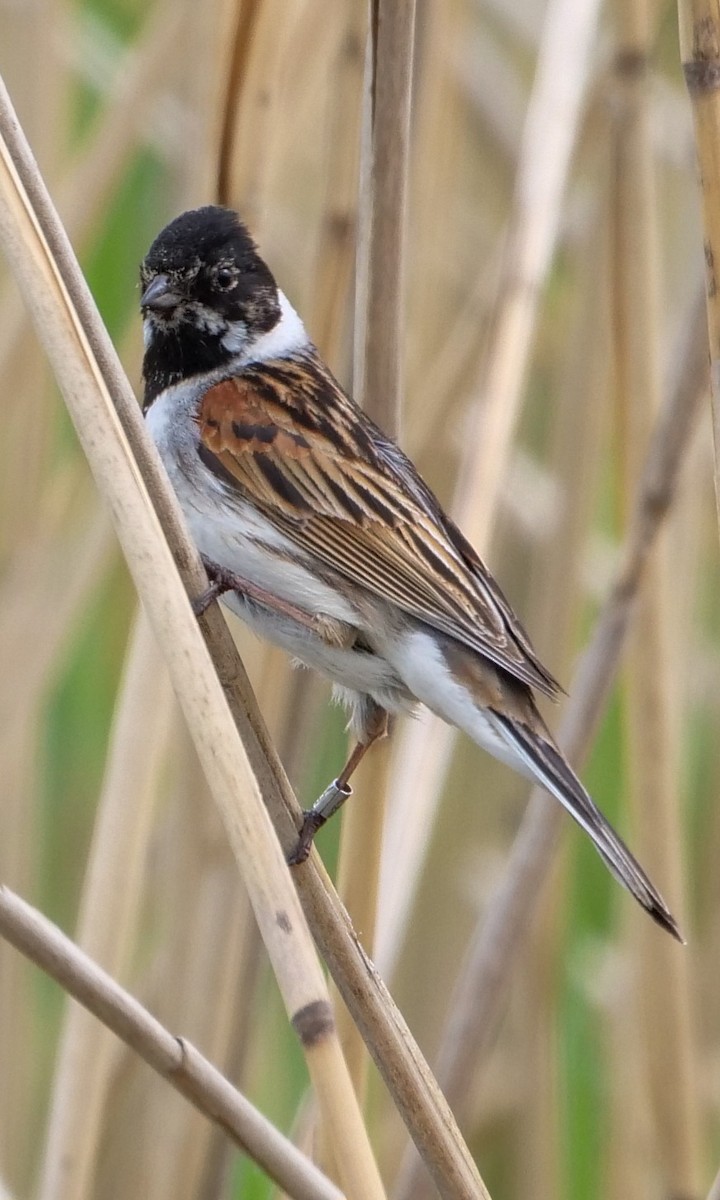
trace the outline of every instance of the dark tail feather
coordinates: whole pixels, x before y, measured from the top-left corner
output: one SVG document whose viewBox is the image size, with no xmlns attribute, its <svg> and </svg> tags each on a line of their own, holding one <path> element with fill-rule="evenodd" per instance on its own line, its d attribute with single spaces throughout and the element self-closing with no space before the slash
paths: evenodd
<svg viewBox="0 0 720 1200">
<path fill-rule="evenodd" d="M 589 836 L 611 872 L 632 894 L 657 923 L 684 945 L 684 941 L 675 920 L 662 897 L 635 858 L 592 800 L 558 749 L 527 726 L 511 720 L 499 713 L 493 712 L 498 731 L 520 756 L 531 773 L 544 788 L 557 798 Z"/>
</svg>

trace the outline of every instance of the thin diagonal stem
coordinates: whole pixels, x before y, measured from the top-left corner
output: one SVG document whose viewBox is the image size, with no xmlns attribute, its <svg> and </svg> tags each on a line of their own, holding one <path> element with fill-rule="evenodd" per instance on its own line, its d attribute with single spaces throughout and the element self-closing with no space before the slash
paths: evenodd
<svg viewBox="0 0 720 1200">
<path fill-rule="evenodd" d="M 404 253 L 415 10 L 415 0 L 381 0 L 375 5 L 368 44 L 371 94 L 369 152 L 365 157 L 361 197 L 370 209 L 360 227 L 369 230 L 368 246 L 360 246 L 360 253 L 367 252 L 367 295 L 357 295 L 366 310 L 357 317 L 356 333 L 365 343 L 356 347 L 356 360 L 363 358 L 362 393 L 355 396 L 376 422 L 390 435 L 398 438 L 402 398 L 402 374 L 404 315 Z M 346 808 L 342 826 L 337 888 L 362 936 L 366 951 L 373 952 L 388 779 L 389 752 L 387 744 L 376 747 L 357 772 L 355 802 Z M 357 1027 L 341 1008 L 337 1018 L 358 1095 L 364 1099 L 367 1079 L 367 1059 Z"/>
<path fill-rule="evenodd" d="M 558 740 L 571 762 L 579 763 L 588 749 L 615 678 L 647 562 L 661 524 L 675 497 L 680 469 L 704 397 L 707 375 L 705 335 L 699 303 L 694 306 L 684 346 L 674 357 L 678 376 L 657 420 L 637 490 L 618 571 L 572 685 Z M 479 1065 L 493 1042 L 501 1005 L 551 863 L 564 816 L 562 808 L 537 787 L 533 792 L 500 883 L 467 953 L 465 963 L 454 993 L 438 1056 L 437 1076 L 455 1112 L 459 1110 L 466 1092 L 465 1070 L 468 1056 Z M 397 1200 L 407 1200 L 414 1195 L 415 1165 L 408 1154 L 397 1191 Z"/>
<path fill-rule="evenodd" d="M 108 500 L 125 555 L 159 643 L 211 789 L 219 807 L 293 1026 L 299 1037 L 324 1120 L 333 1133 L 341 1180 L 349 1197 L 380 1199 L 384 1192 L 339 1045 L 326 985 L 281 849 L 261 797 L 260 789 L 158 520 L 114 408 L 107 385 L 82 323 L 93 308 L 87 295 L 80 316 L 69 293 L 62 268 L 71 275 L 76 290 L 83 291 L 82 277 L 58 225 L 53 227 L 55 246 L 62 247 L 61 263 L 44 236 L 35 208 L 17 168 L 24 173 L 46 219 L 51 209 L 28 151 L 23 152 L 19 132 L 7 93 L 0 93 L 1 126 L 6 139 L 0 145 L 0 239 L 28 304 L 96 478 Z M 117 388 L 133 404 L 126 381 Z M 147 458 L 152 460 L 153 448 L 147 445 Z M 148 437 L 141 426 L 138 440 Z"/>
<path fill-rule="evenodd" d="M 295 883 L 317 942 L 412 1135 L 443 1196 L 471 1200 L 488 1195 L 450 1111 L 402 1017 L 370 963 L 359 948 L 354 932 L 315 854 L 306 865 L 295 872 Z M 95 310 L 6 97 L 0 105 L 0 127 L 12 148 L 44 235 L 87 336 L 104 383 L 109 388 L 142 485 L 147 488 L 176 563 L 191 596 L 196 597 L 207 588 L 207 578 L 181 518 L 176 499 L 146 435 L 136 403 Z M 300 810 L 268 736 L 243 667 L 226 624 L 217 606 L 211 606 L 200 622 L 212 652 L 215 668 L 262 794 L 286 853 L 295 842 Z M 154 574 L 173 574 L 173 564 L 164 560 L 152 566 Z"/>
<path fill-rule="evenodd" d="M 171 1034 L 140 1004 L 47 919 L 4 886 L 0 890 L 0 931 L 16 948 L 48 974 L 137 1053 L 208 1118 L 219 1124 L 237 1145 L 257 1161 L 276 1183 L 298 1200 L 342 1200 L 339 1190 L 253 1107 L 191 1044 Z"/>
</svg>

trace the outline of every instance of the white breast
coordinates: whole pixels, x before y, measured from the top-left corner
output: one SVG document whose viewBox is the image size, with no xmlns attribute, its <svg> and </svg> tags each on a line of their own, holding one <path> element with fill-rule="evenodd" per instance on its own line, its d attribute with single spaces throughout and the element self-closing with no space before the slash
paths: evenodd
<svg viewBox="0 0 720 1200">
<path fill-rule="evenodd" d="M 357 623 L 358 613 L 345 597 L 318 578 L 309 567 L 312 561 L 293 542 L 205 465 L 198 455 L 199 431 L 194 416 L 203 394 L 214 378 L 203 377 L 168 388 L 155 399 L 146 415 L 147 427 L 156 444 L 199 550 L 206 557 L 270 592 L 305 609 L 311 614 L 322 613 L 350 624 Z"/>
</svg>

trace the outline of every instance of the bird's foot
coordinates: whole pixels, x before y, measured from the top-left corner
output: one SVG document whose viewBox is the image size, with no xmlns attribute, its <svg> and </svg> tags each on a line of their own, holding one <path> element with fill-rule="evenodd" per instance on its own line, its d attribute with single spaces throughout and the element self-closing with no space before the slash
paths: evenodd
<svg viewBox="0 0 720 1200">
<path fill-rule="evenodd" d="M 202 555 L 203 564 L 211 585 L 198 597 L 192 603 L 193 611 L 197 617 L 201 616 L 213 602 L 229 591 L 245 592 L 247 583 L 234 573 Z"/>
<path fill-rule="evenodd" d="M 213 601 L 230 591 L 234 592 L 246 600 L 262 606 L 278 616 L 288 619 L 315 633 L 318 618 L 296 605 L 273 594 L 265 589 L 202 555 L 202 560 L 210 582 L 208 589 L 192 603 L 195 616 L 201 616 Z"/>
<path fill-rule="evenodd" d="M 351 786 L 336 779 L 324 791 L 310 810 L 303 812 L 303 821 L 299 831 L 297 843 L 286 859 L 290 866 L 300 865 L 308 859 L 315 835 L 326 822 L 342 805 L 352 792 Z"/>
</svg>

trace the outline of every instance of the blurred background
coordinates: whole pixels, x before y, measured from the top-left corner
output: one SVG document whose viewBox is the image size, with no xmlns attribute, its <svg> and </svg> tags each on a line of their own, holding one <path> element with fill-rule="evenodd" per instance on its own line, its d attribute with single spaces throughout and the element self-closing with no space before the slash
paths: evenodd
<svg viewBox="0 0 720 1200">
<path fill-rule="evenodd" d="M 387 799 L 374 957 L 432 1067 L 456 1061 L 448 1096 L 494 1200 L 691 1200 L 706 1195 L 720 1163 L 720 889 L 718 568 L 711 429 L 704 393 L 702 240 L 691 117 L 679 63 L 675 5 L 589 0 L 417 0 L 408 189 L 401 443 L 489 562 L 547 664 L 569 689 L 622 560 L 648 441 L 660 403 L 677 396 L 689 430 L 667 522 L 649 563 L 626 651 L 583 772 L 590 790 L 647 867 L 678 917 L 689 945 L 671 945 L 616 884 L 568 818 L 541 891 L 528 893 L 492 999 L 468 949 L 482 951 L 529 795 L 525 783 L 426 714 L 396 727 L 383 774 Z M 306 1145 L 312 1120 L 305 1069 L 252 921 L 241 883 L 105 513 L 10 278 L 0 278 L 4 449 L 0 486 L 0 710 L 0 877 L 78 939 L 175 1032 L 189 1037 L 274 1120 Z M 0 0 L 0 69 L 131 379 L 139 388 L 138 264 L 158 230 L 180 210 L 220 198 L 238 207 L 280 282 L 341 381 L 352 388 L 356 255 L 364 215 L 360 174 L 368 10 L 354 0 L 154 0 Z M 274 1195 L 265 1178 L 110 1035 L 72 1018 L 86 1068 L 74 1074 L 62 992 L 0 944 L 0 1183 L 12 1197 L 186 1200 Z M 326 685 L 232 626 L 298 797 L 308 805 L 338 770 L 348 743 Z M 369 1072 L 368 1123 L 389 1192 L 402 1200 L 434 1195 L 375 1071 Z M 317 838 L 326 865 L 336 869 L 340 820 Z M 62 1166 L 65 1145 L 76 1148 L 72 1171 Z"/>
</svg>

